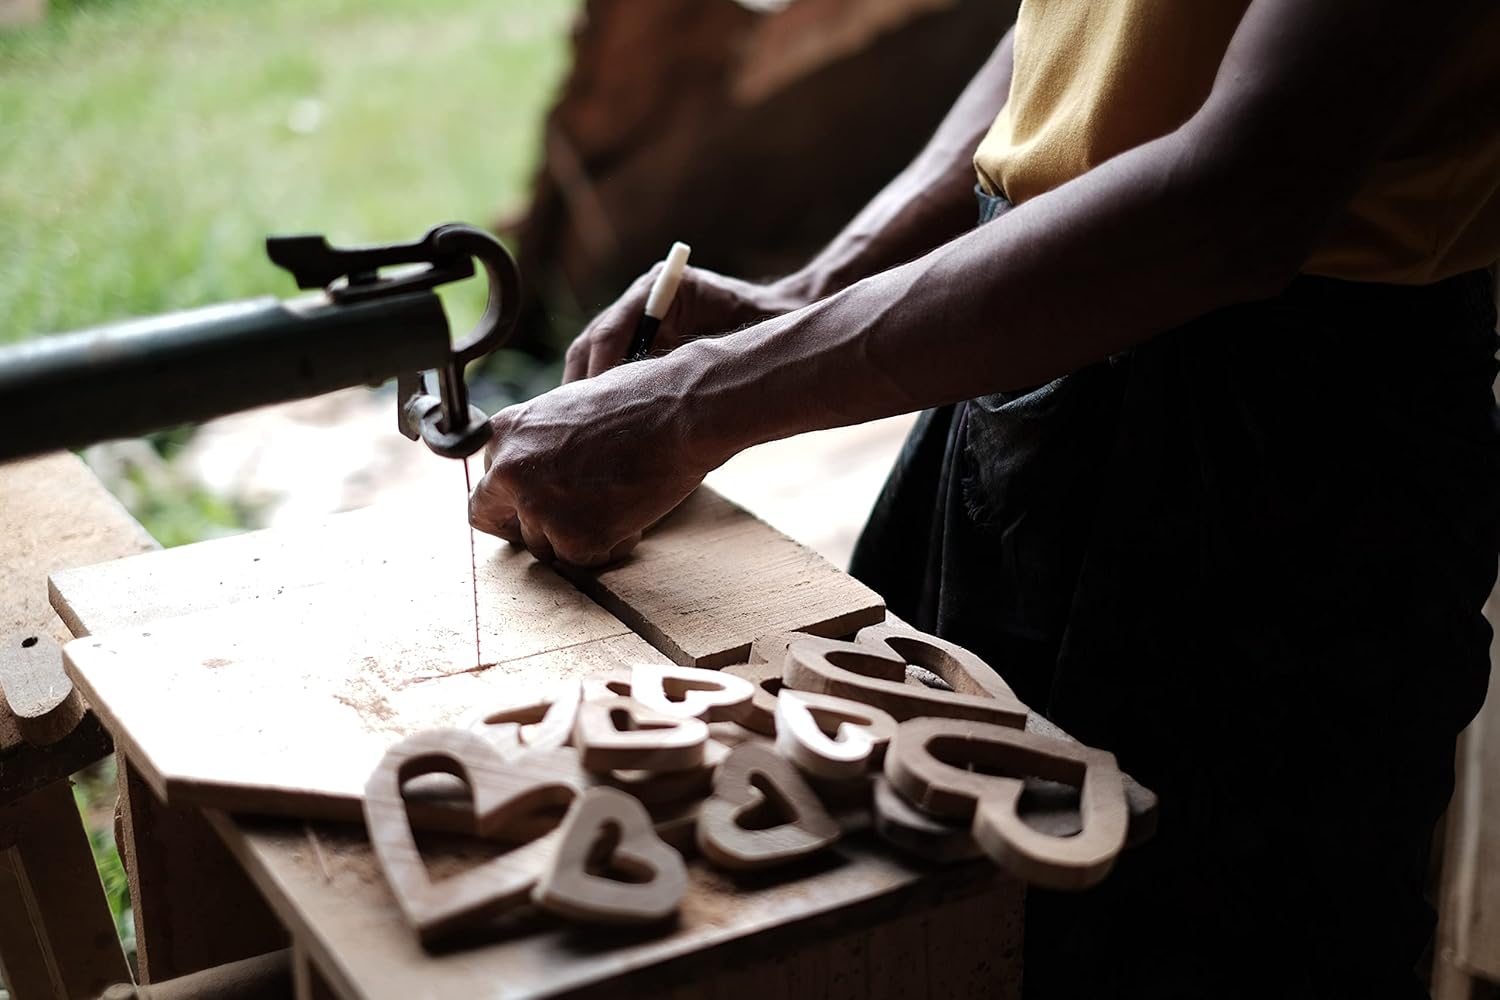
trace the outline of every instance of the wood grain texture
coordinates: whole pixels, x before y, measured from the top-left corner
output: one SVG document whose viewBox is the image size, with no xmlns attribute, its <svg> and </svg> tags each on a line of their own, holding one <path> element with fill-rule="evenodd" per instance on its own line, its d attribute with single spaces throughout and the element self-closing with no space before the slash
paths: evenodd
<svg viewBox="0 0 1500 1000">
<path fill-rule="evenodd" d="M 656 923 L 675 913 L 687 889 L 687 872 L 681 855 L 657 837 L 650 817 L 637 798 L 612 788 L 594 788 L 577 798 L 562 825 L 556 851 L 533 891 L 533 900 L 545 910 L 587 923 L 620 924 Z"/>
<path fill-rule="evenodd" d="M 822 636 L 842 636 L 884 620 L 884 606 L 879 596 L 798 543 L 782 535 L 707 488 L 700 488 L 649 534 L 625 562 L 600 570 L 563 569 L 569 578 L 678 665 L 719 668 L 746 659 L 754 639 L 772 632 L 799 630 Z"/>
<path fill-rule="evenodd" d="M 326 530 L 327 546 L 303 553 L 304 574 L 321 582 L 135 627 L 120 610 L 123 595 L 153 588 L 160 565 L 153 554 L 138 561 L 142 576 L 103 605 L 91 582 L 75 601 L 72 581 L 89 581 L 87 574 L 57 580 L 59 600 L 94 634 L 65 646 L 68 669 L 152 787 L 166 802 L 327 819 L 357 820 L 363 784 L 390 743 L 420 730 L 455 726 L 482 706 L 532 703 L 552 684 L 608 671 L 623 663 L 662 660 L 659 654 L 529 555 L 482 536 L 478 544 L 483 665 L 476 671 L 466 528 L 417 530 L 400 522 L 383 526 L 363 512 Z M 331 554 L 369 547 L 380 537 L 391 537 L 384 566 L 356 560 L 351 574 L 338 575 L 326 564 Z M 253 563 L 253 550 L 236 547 L 239 561 Z M 117 583 L 127 562 L 109 568 Z M 199 589 L 212 590 L 212 578 L 199 577 Z M 193 561 L 194 572 L 212 564 Z"/>
</svg>

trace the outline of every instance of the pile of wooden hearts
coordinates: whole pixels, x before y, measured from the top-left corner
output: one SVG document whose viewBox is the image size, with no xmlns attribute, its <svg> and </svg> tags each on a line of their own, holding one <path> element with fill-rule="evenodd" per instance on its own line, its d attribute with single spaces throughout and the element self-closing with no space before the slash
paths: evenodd
<svg viewBox="0 0 1500 1000">
<path fill-rule="evenodd" d="M 1123 778 L 1109 753 L 1025 730 L 1028 711 L 990 667 L 959 646 L 919 633 L 883 624 L 864 629 L 850 643 L 787 632 L 755 642 L 750 663 L 714 670 L 641 664 L 613 675 L 559 685 L 532 704 L 482 712 L 466 728 L 419 733 L 393 746 L 368 781 L 364 806 L 372 843 L 403 912 L 425 940 L 525 903 L 574 920 L 607 923 L 653 923 L 674 914 L 688 884 L 682 854 L 697 849 L 712 865 L 737 871 L 780 865 L 821 852 L 847 832 L 871 825 L 892 845 L 940 862 L 987 856 L 1027 881 L 1060 888 L 1084 888 L 1104 877 L 1125 842 L 1128 814 Z M 433 883 L 418 852 L 412 824 L 462 831 L 518 847 L 458 876 Z M 1019 812 L 1027 776 L 1078 789 L 1067 828 L 1039 829 Z M 467 784 L 472 811 L 463 809 L 452 778 L 434 779 L 449 774 Z"/>
</svg>

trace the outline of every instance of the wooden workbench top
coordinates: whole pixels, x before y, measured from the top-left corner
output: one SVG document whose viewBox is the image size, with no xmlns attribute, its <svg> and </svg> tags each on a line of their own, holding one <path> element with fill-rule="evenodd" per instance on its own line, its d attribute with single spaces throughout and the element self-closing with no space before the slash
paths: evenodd
<svg viewBox="0 0 1500 1000">
<path fill-rule="evenodd" d="M 337 516 L 310 532 L 247 535 L 56 576 L 54 604 L 82 639 L 69 646 L 72 671 L 149 783 L 173 802 L 205 806 L 220 835 L 338 994 L 348 997 L 535 997 L 594 990 L 626 996 L 628 976 L 652 969 L 641 993 L 657 995 L 664 973 L 694 996 L 768 994 L 734 971 L 772 948 L 786 951 L 781 983 L 816 975 L 856 976 L 849 995 L 990 995 L 997 981 L 1014 985 L 1021 887 L 986 864 L 936 870 L 905 860 L 871 838 L 850 837 L 814 865 L 739 881 L 695 862 L 680 921 L 668 932 L 602 936 L 540 919 L 499 930 L 476 947 L 430 956 L 404 924 L 359 826 L 246 818 L 223 810 L 335 815 L 307 804 L 335 800 L 363 781 L 382 747 L 407 732 L 452 721 L 495 698 L 512 697 L 543 678 L 595 673 L 638 657 L 724 661 L 760 634 L 799 627 L 844 634 L 884 615 L 877 598 L 817 557 L 709 492 L 684 505 L 608 582 L 581 584 L 621 614 L 611 615 L 526 555 L 494 541 L 480 540 L 481 652 L 476 670 L 468 592 L 468 544 L 376 510 Z M 653 649 L 619 619 L 652 621 Z M 714 565 L 714 551 L 734 553 L 733 564 Z M 959 982 L 984 967 L 984 982 Z"/>
</svg>

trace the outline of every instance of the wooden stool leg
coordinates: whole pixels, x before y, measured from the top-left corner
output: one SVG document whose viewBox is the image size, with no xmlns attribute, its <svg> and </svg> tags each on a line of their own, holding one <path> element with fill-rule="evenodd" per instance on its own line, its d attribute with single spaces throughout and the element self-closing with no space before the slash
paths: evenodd
<svg viewBox="0 0 1500 1000">
<path fill-rule="evenodd" d="M 0 966 L 14 1000 L 93 1000 L 110 984 L 131 978 L 69 781 L 58 781 L 0 808 Z"/>
<path fill-rule="evenodd" d="M 169 808 L 138 776 L 122 753 L 117 757 L 120 786 L 119 849 L 129 879 L 137 931 L 137 953 L 140 983 L 159 982 L 288 946 L 288 934 L 198 810 Z"/>
</svg>

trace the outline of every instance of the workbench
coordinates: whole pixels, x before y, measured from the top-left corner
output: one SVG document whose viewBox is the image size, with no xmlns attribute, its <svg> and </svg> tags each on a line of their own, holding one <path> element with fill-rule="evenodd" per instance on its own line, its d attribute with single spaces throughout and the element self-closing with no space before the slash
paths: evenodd
<svg viewBox="0 0 1500 1000">
<path fill-rule="evenodd" d="M 190 695 L 205 677 L 255 676 L 269 669 L 265 657 L 291 639 L 317 643 L 317 658 L 298 662 L 298 677 L 326 670 L 329 695 L 351 695 L 347 681 L 383 677 L 343 714 L 329 714 L 329 697 L 301 700 L 288 682 L 286 716 L 318 727 L 327 740 L 305 744 L 296 727 L 282 727 L 271 746 L 323 748 L 307 769 L 335 796 L 355 759 L 413 727 L 450 723 L 484 697 L 518 691 L 542 673 L 588 672 L 626 655 L 719 665 L 745 653 L 735 635 L 792 626 L 845 635 L 881 613 L 843 573 L 708 492 L 693 499 L 622 570 L 568 583 L 501 543 L 480 542 L 480 576 L 487 588 L 523 578 L 507 605 L 488 604 L 479 671 L 465 612 L 469 551 L 424 537 L 414 512 L 355 512 L 303 531 L 255 533 L 53 576 L 52 602 L 73 633 L 160 653 L 136 661 L 137 683 L 111 688 L 106 670 L 77 678 L 109 696 L 94 703 L 121 752 L 128 859 L 140 898 L 143 978 L 156 979 L 273 948 L 283 927 L 294 947 L 299 995 L 355 997 L 706 996 L 1018 996 L 1023 887 L 985 862 L 939 867 L 905 858 L 867 833 L 846 837 L 824 860 L 754 877 L 731 877 L 694 861 L 680 920 L 667 932 L 604 933 L 532 917 L 455 950 L 430 955 L 400 918 L 361 828 L 344 807 L 308 811 L 328 819 L 254 817 L 217 799 L 200 779 L 234 750 L 243 720 L 226 717 L 181 728 L 201 751 L 192 755 L 140 738 L 151 701 L 130 694 L 144 689 L 164 698 L 157 670 Z M 210 846 L 151 861 L 152 843 L 205 820 L 275 915 L 274 928 L 238 895 L 227 906 L 203 879 Z M 228 636 L 228 650 L 199 673 L 172 674 L 202 642 Z M 641 601 L 673 593 L 698 605 L 660 608 L 640 619 Z M 395 663 L 424 683 L 378 686 Z M 153 908 L 166 912 L 169 934 L 150 927 Z M 444 497 L 453 522 L 463 524 L 459 498 Z M 653 575 L 655 566 L 682 582 L 675 590 Z M 129 838 L 145 818 L 152 835 Z"/>
</svg>

